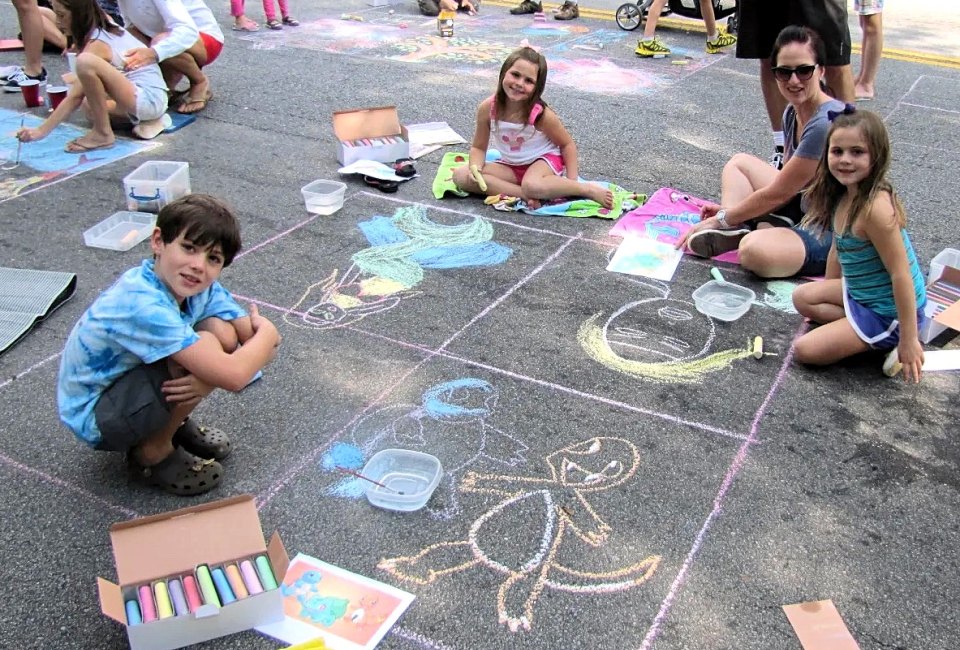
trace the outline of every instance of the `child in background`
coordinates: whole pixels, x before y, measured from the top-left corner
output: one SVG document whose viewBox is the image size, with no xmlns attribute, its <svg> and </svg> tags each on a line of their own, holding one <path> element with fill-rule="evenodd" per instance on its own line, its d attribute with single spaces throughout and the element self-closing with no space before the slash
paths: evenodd
<svg viewBox="0 0 960 650">
<path fill-rule="evenodd" d="M 468 165 L 454 170 L 454 181 L 458 187 L 472 193 L 520 197 L 535 209 L 545 200 L 563 197 L 586 197 L 610 209 L 614 203 L 612 191 L 599 184 L 578 181 L 577 147 L 553 110 L 541 99 L 547 75 L 547 62 L 541 54 L 529 47 L 523 47 L 510 54 L 502 65 L 495 94 L 481 102 L 477 110 L 477 124 L 471 147 Z M 497 162 L 485 163 L 488 145 L 502 153 Z"/>
<path fill-rule="evenodd" d="M 883 0 L 854 0 L 854 8 L 859 17 L 859 23 L 862 31 L 861 54 L 861 70 L 855 81 L 855 96 L 857 101 L 868 101 L 873 99 L 875 94 L 875 82 L 883 47 L 883 35 L 882 20 Z"/>
<path fill-rule="evenodd" d="M 657 24 L 667 0 L 653 0 L 647 13 L 643 36 L 638 42 L 635 52 L 640 57 L 662 58 L 670 54 L 671 50 L 664 45 L 655 35 Z M 711 54 L 720 53 L 724 48 L 734 45 L 737 41 L 736 37 L 724 31 L 718 31 L 713 5 L 713 0 L 699 0 L 701 13 L 707 33 L 706 42 L 706 52 Z"/>
<path fill-rule="evenodd" d="M 252 306 L 248 316 L 217 279 L 241 247 L 239 225 L 230 209 L 211 195 L 191 194 L 168 204 L 160 212 L 150 241 L 154 257 L 123 274 L 116 283 L 101 294 L 80 318 L 67 339 L 61 362 L 57 390 L 60 418 L 81 440 L 97 450 L 126 452 L 131 472 L 149 485 L 179 496 L 198 495 L 215 487 L 223 477 L 220 461 L 231 451 L 230 441 L 222 431 L 201 427 L 187 417 L 215 387 L 239 392 L 275 356 L 280 339 L 275 326 Z"/>
<path fill-rule="evenodd" d="M 69 142 L 65 148 L 68 153 L 80 153 L 112 147 L 115 141 L 110 118 L 118 118 L 134 123 L 134 134 L 145 139 L 156 137 L 168 124 L 164 119 L 168 101 L 165 82 L 156 63 L 133 70 L 125 70 L 122 54 L 128 50 L 142 45 L 135 37 L 114 23 L 94 0 L 55 0 L 53 6 L 60 28 L 69 31 L 79 52 L 76 62 L 76 81 L 71 85 L 67 96 L 47 119 L 38 128 L 21 128 L 17 135 L 22 142 L 41 140 L 82 105 L 92 123 L 91 131 Z"/>
<path fill-rule="evenodd" d="M 429 16 L 438 16 L 441 11 L 455 12 L 459 11 L 467 13 L 469 15 L 475 15 L 479 12 L 480 0 L 418 0 L 418 6 L 421 14 Z"/>
<path fill-rule="evenodd" d="M 832 123 L 826 148 L 815 179 L 807 194 L 810 205 L 803 224 L 822 229 L 833 227 L 834 239 L 828 261 L 825 281 L 804 284 L 794 291 L 793 300 L 798 312 L 823 325 L 799 338 L 795 346 L 796 359 L 802 363 L 826 365 L 870 349 L 897 349 L 905 380 L 919 382 L 924 356 L 918 335 L 926 298 L 923 276 L 906 230 L 903 207 L 886 177 L 890 162 L 890 145 L 887 132 L 879 115 L 847 106 L 841 114 L 831 113 Z"/>
<path fill-rule="evenodd" d="M 282 22 L 277 20 L 273 4 L 273 0 L 263 0 L 263 5 L 265 16 L 267 20 L 266 24 L 269 29 L 276 30 L 281 30 L 283 25 L 292 26 L 299 26 L 299 21 L 289 15 L 287 0 L 277 0 L 281 15 Z"/>
</svg>

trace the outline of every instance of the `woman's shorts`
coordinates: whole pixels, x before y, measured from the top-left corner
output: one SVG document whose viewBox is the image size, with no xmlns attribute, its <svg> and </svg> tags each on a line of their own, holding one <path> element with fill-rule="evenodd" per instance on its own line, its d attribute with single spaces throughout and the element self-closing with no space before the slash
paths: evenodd
<svg viewBox="0 0 960 650">
<path fill-rule="evenodd" d="M 739 24 L 736 57 L 744 59 L 766 59 L 770 57 L 775 40 L 781 30 L 788 25 L 804 25 L 816 31 L 826 46 L 826 64 L 831 67 L 850 64 L 850 34 L 847 19 L 846 0 L 739 0 L 738 7 Z"/>
<path fill-rule="evenodd" d="M 860 339 L 874 349 L 884 350 L 896 347 L 899 343 L 899 322 L 896 317 L 883 316 L 862 305 L 849 295 L 844 280 L 843 289 L 844 311 L 847 319 Z M 925 318 L 923 304 L 917 308 L 917 317 L 918 329 L 923 325 Z"/>
<path fill-rule="evenodd" d="M 168 422 L 170 416 L 169 405 L 162 391 L 162 384 L 171 378 L 166 358 L 153 364 L 136 366 L 118 379 L 100 396 L 93 413 L 101 436 L 97 449 L 107 451 L 127 451 L 157 432 Z"/>
<path fill-rule="evenodd" d="M 884 0 L 854 0 L 854 10 L 859 15 L 870 15 L 882 13 L 884 2 Z"/>
<path fill-rule="evenodd" d="M 143 121 L 148 121 L 160 118 L 167 111 L 169 98 L 166 89 L 160 88 L 136 86 L 136 113 L 128 115 L 133 124 L 137 124 Z"/>
<path fill-rule="evenodd" d="M 815 233 L 802 226 L 798 225 L 793 227 L 792 231 L 800 237 L 804 245 L 805 253 L 803 265 L 797 275 L 808 277 L 823 276 L 826 270 L 826 263 L 832 243 L 833 235 L 832 231 L 826 231 L 822 233 Z"/>
<path fill-rule="evenodd" d="M 539 160 L 545 161 L 557 177 L 563 174 L 564 168 L 562 155 L 558 154 L 545 154 L 538 158 L 532 163 L 521 165 L 513 165 L 499 161 L 495 161 L 509 168 L 513 171 L 518 185 L 522 183 L 523 178 L 530 167 Z"/>
<path fill-rule="evenodd" d="M 211 64 L 218 58 L 222 51 L 224 44 L 212 36 L 206 33 L 200 32 L 200 38 L 203 42 L 207 55 L 207 59 L 204 65 L 204 67 Z"/>
</svg>

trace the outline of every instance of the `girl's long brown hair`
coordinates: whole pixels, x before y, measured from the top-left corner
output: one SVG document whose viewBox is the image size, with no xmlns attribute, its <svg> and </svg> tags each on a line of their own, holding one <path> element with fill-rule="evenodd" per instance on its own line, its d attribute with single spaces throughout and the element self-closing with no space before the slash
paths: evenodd
<svg viewBox="0 0 960 650">
<path fill-rule="evenodd" d="M 100 7 L 95 0 L 54 0 L 54 4 L 59 4 L 71 12 L 70 36 L 79 51 L 83 50 L 87 43 L 92 32 L 97 28 L 114 33 L 120 29 Z"/>
<path fill-rule="evenodd" d="M 539 103 L 546 105 L 541 99 L 545 86 L 547 74 L 547 61 L 539 52 L 529 47 L 522 47 L 510 54 L 501 66 L 494 102 L 495 115 L 500 119 L 506 109 L 507 98 L 503 88 L 503 81 L 506 74 L 516 61 L 523 60 L 530 62 L 538 67 L 538 75 L 534 90 L 523 109 L 524 123 L 528 122 L 533 107 Z"/>
<path fill-rule="evenodd" d="M 853 112 L 837 115 L 833 120 L 814 180 L 806 193 L 807 211 L 801 224 L 822 232 L 830 230 L 837 206 L 847 192 L 847 188 L 838 181 L 829 170 L 828 161 L 831 140 L 835 130 L 843 128 L 857 128 L 862 133 L 869 149 L 871 167 L 866 177 L 857 184 L 857 189 L 850 206 L 847 219 L 840 234 L 850 231 L 858 218 L 869 210 L 878 194 L 885 192 L 889 193 L 899 227 L 904 227 L 906 221 L 903 206 L 886 177 L 890 165 L 891 151 L 888 134 L 882 119 L 874 112 L 857 110 Z"/>
</svg>

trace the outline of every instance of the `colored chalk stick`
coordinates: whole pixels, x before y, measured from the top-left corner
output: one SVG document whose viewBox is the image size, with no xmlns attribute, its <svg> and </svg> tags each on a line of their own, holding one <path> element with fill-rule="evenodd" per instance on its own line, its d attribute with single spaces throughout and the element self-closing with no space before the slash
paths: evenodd
<svg viewBox="0 0 960 650">
<path fill-rule="evenodd" d="M 152 591 L 150 585 L 143 585 L 138 589 L 141 613 L 143 622 L 150 622 L 157 619 L 157 614 Z"/>
<path fill-rule="evenodd" d="M 236 598 L 227 580 L 226 576 L 221 568 L 216 568 L 212 570 L 213 582 L 221 602 L 225 605 L 235 601 Z"/>
<path fill-rule="evenodd" d="M 241 564 L 240 568 L 244 582 L 250 595 L 258 594 L 263 592 L 263 589 L 252 563 L 248 560 L 244 560 Z"/>
<path fill-rule="evenodd" d="M 264 590 L 269 590 L 276 589 L 278 585 L 277 584 L 267 556 L 262 555 L 257 557 L 255 561 L 259 577 Z"/>
<path fill-rule="evenodd" d="M 236 564 L 232 564 L 226 567 L 226 575 L 235 596 L 238 600 L 246 598 L 249 594 L 245 586 L 239 569 Z"/>
<path fill-rule="evenodd" d="M 137 601 L 133 599 L 126 601 L 125 606 L 128 626 L 138 625 L 142 623 L 141 611 Z"/>
<path fill-rule="evenodd" d="M 173 610 L 166 583 L 162 580 L 155 583 L 153 587 L 156 602 L 158 618 L 162 619 L 173 617 Z"/>
<path fill-rule="evenodd" d="M 189 575 L 183 577 L 183 584 L 189 611 L 194 612 L 201 607 L 202 603 L 201 595 L 195 578 L 194 576 Z"/>
<path fill-rule="evenodd" d="M 168 581 L 168 590 L 173 604 L 175 615 L 180 616 L 188 614 L 190 610 L 187 604 L 182 584 L 180 580 L 175 578 Z"/>
<path fill-rule="evenodd" d="M 221 603 L 216 591 L 208 565 L 199 565 L 196 569 L 196 575 L 200 588 L 204 604 L 220 607 Z"/>
</svg>

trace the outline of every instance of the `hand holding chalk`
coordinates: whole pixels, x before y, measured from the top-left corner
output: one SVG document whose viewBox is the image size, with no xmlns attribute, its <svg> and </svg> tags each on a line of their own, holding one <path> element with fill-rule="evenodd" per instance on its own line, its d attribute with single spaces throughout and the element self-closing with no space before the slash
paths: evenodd
<svg viewBox="0 0 960 650">
<path fill-rule="evenodd" d="M 473 178 L 479 187 L 481 191 L 486 192 L 488 188 L 486 183 L 477 165 L 470 164 L 469 168 L 470 172 Z"/>
</svg>

